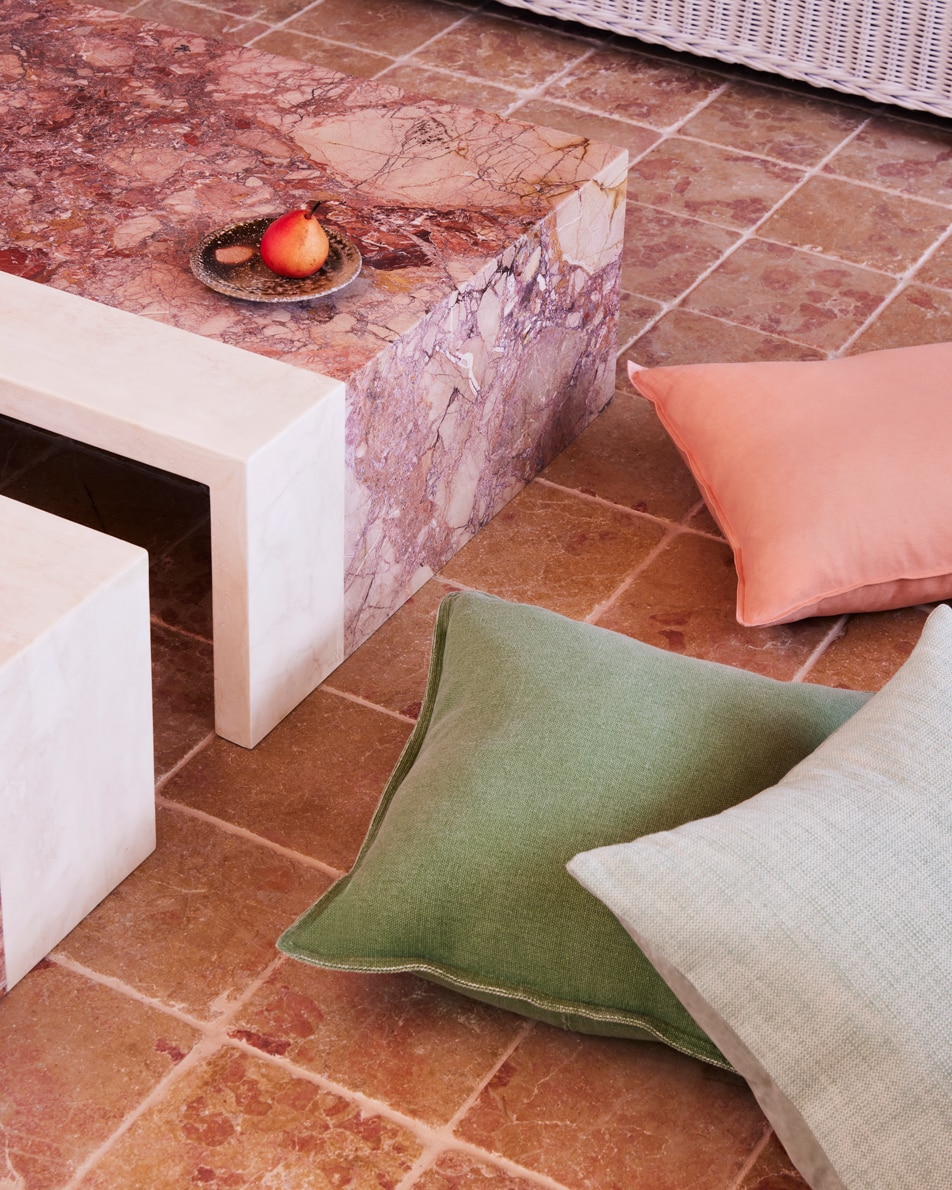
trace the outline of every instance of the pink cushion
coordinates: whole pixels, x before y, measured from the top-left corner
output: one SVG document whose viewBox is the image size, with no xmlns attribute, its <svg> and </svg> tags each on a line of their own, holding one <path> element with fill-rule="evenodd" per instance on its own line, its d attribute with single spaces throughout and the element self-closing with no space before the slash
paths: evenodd
<svg viewBox="0 0 952 1190">
<path fill-rule="evenodd" d="M 650 400 L 691 470 L 707 504 L 733 550 L 738 577 L 737 619 L 746 626 L 777 624 L 812 616 L 888 609 L 952 597 L 952 342 L 881 351 L 830 361 L 706 364 L 644 369 L 629 363 L 629 375 L 636 390 Z"/>
</svg>

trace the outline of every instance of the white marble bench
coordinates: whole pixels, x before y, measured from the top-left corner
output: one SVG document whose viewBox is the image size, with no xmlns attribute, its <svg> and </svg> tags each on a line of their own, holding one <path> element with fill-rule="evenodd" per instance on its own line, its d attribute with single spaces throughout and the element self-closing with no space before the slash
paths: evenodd
<svg viewBox="0 0 952 1190">
<path fill-rule="evenodd" d="M 205 484 L 210 492 L 216 732 L 236 743 L 251 748 L 343 660 L 344 474 L 344 386 L 342 382 L 0 271 L 0 413 Z"/>
<path fill-rule="evenodd" d="M 145 550 L 0 496 L 0 992 L 14 984 L 155 848 L 155 830 L 148 578 L 148 559 Z"/>
</svg>

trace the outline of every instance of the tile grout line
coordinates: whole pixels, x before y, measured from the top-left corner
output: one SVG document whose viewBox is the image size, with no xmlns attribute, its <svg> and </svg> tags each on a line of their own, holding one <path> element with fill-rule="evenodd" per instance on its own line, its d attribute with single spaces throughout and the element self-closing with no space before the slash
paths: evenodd
<svg viewBox="0 0 952 1190">
<path fill-rule="evenodd" d="M 190 1027 L 201 1035 L 186 1055 L 129 1111 L 109 1137 L 78 1166 L 62 1190 L 78 1190 L 84 1178 L 152 1108 L 160 1104 L 183 1077 L 224 1048 L 236 1049 L 282 1070 L 288 1077 L 301 1078 L 356 1106 L 362 1114 L 383 1117 L 412 1133 L 431 1160 L 419 1168 L 419 1161 L 404 1178 L 424 1172 L 444 1151 L 462 1151 L 550 1190 L 566 1190 L 562 1185 L 522 1167 L 502 1156 L 453 1138 L 452 1130 L 534 1026 L 534 1021 L 526 1021 L 474 1091 L 444 1126 L 435 1127 L 391 1107 L 387 1102 L 349 1088 L 278 1055 L 272 1055 L 228 1031 L 238 1015 L 260 989 L 289 959 L 279 954 L 251 980 L 225 1010 L 208 1022 L 141 992 L 116 977 L 105 975 L 54 951 L 49 960 L 63 968 Z M 404 1180 L 400 1186 L 413 1184 Z"/>
<path fill-rule="evenodd" d="M 600 619 L 613 609 L 634 583 L 668 546 L 672 541 L 682 534 L 683 530 L 678 526 L 671 526 L 656 545 L 621 581 L 614 591 L 596 605 L 584 618 L 582 622 L 597 626 Z"/>
<path fill-rule="evenodd" d="M 700 497 L 688 510 L 680 522 L 677 522 L 687 529 L 690 529 L 688 522 L 695 516 L 708 507 L 703 497 Z M 699 531 L 703 536 L 716 537 L 720 540 L 726 540 L 722 537 L 719 537 L 715 534 L 704 531 Z"/>
<path fill-rule="evenodd" d="M 773 1128 L 768 1124 L 760 1138 L 755 1144 L 735 1177 L 726 1188 L 726 1190 L 743 1190 L 743 1183 L 749 1173 L 753 1170 L 769 1143 L 773 1134 Z"/>
<path fill-rule="evenodd" d="M 684 303 L 710 276 L 750 241 L 757 238 L 756 233 L 784 203 L 805 186 L 808 181 L 819 174 L 825 164 L 846 145 L 852 141 L 867 124 L 865 120 L 812 167 L 804 171 L 804 175 L 799 182 L 790 189 L 758 220 L 748 228 L 740 230 L 739 238 L 670 303 L 670 308 L 685 308 Z M 662 208 L 628 199 L 631 204 L 668 215 L 677 214 Z M 786 245 L 794 251 L 806 252 L 828 262 L 831 258 L 819 253 Z M 738 231 L 739 229 L 726 227 L 703 220 L 694 220 L 705 225 L 728 231 Z M 823 351 L 814 344 L 805 343 L 802 345 Z M 877 312 L 883 308 L 885 302 L 880 302 L 877 308 Z M 857 268 L 864 267 L 853 265 Z M 866 270 L 872 272 L 877 270 Z"/>
<path fill-rule="evenodd" d="M 389 67 L 374 76 L 375 81 L 386 81 L 387 73 L 399 66 L 408 66 L 437 72 L 460 80 L 470 84 L 478 84 L 484 86 L 495 86 L 502 90 L 512 90 L 516 98 L 499 113 L 502 119 L 508 119 L 523 105 L 541 97 L 545 90 L 556 82 L 569 70 L 580 64 L 595 52 L 595 47 L 591 46 L 565 66 L 544 81 L 528 88 L 510 88 L 490 79 L 474 75 L 467 75 L 461 72 L 415 60 L 414 55 L 431 43 L 432 40 L 395 62 L 394 67 Z"/>
<path fill-rule="evenodd" d="M 410 66 L 427 70 L 471 84 L 497 87 L 502 90 L 512 90 L 515 97 L 511 103 L 499 113 L 505 120 L 518 115 L 518 110 L 524 105 L 547 97 L 548 90 L 559 83 L 567 73 L 576 68 L 602 49 L 606 49 L 608 43 L 594 32 L 587 34 L 582 26 L 553 31 L 559 36 L 589 45 L 587 49 L 541 82 L 531 87 L 511 87 L 498 83 L 498 74 L 491 78 L 468 74 L 448 67 L 416 60 L 414 55 L 463 23 L 457 22 L 407 54 L 402 56 L 373 76 L 374 81 L 385 81 L 388 73 L 401 66 Z M 663 131 L 615 115 L 550 98 L 550 102 L 566 107 L 583 115 L 594 115 L 600 118 L 611 119 L 661 135 Z M 532 23 L 520 17 L 518 10 L 487 14 L 496 19 L 505 20 L 528 29 L 537 29 Z M 486 14 L 482 8 L 468 13 L 465 19 Z M 717 95 L 729 84 L 725 83 L 717 91 Z M 364 47 L 350 46 L 356 50 Z"/>
<path fill-rule="evenodd" d="M 697 103 L 688 113 L 662 128 L 629 120 L 616 114 L 582 104 L 555 99 L 546 95 L 547 90 L 561 81 L 563 76 L 602 49 L 609 47 L 596 43 L 589 54 L 573 62 L 537 88 L 531 99 L 549 99 L 549 101 L 571 109 L 580 115 L 619 121 L 657 134 L 658 140 L 636 156 L 638 160 L 676 132 L 729 89 L 731 82 L 729 78 L 713 88 L 711 93 Z M 639 45 L 639 49 L 633 52 L 634 56 L 651 57 L 653 61 L 668 61 L 645 52 L 648 47 Z M 506 118 L 510 115 L 513 109 L 507 109 Z"/>
<path fill-rule="evenodd" d="M 861 125 L 836 144 L 817 164 L 807 165 L 791 161 L 766 153 L 739 147 L 723 141 L 679 131 L 665 135 L 664 139 L 678 138 L 692 144 L 707 145 L 742 157 L 764 161 L 800 171 L 810 171 L 812 175 L 857 186 L 888 197 L 904 199 L 916 204 L 921 204 L 952 212 L 952 200 L 946 202 L 896 189 L 866 179 L 854 177 L 825 167 L 835 164 L 835 158 L 840 152 L 865 125 Z M 831 153 L 834 160 L 830 160 Z"/>
<path fill-rule="evenodd" d="M 686 313 L 747 332 L 778 340 L 796 347 L 823 353 L 823 349 L 804 341 L 793 338 L 789 335 L 734 321 L 728 317 L 715 315 L 681 306 L 680 297 L 668 303 L 662 303 L 663 307 L 658 313 L 650 318 L 616 353 L 616 360 L 629 353 L 638 341 L 654 329 L 663 318 L 680 310 Z M 651 298 L 635 291 L 624 290 L 633 297 L 640 297 L 647 301 L 660 302 L 658 298 Z M 616 393 L 620 389 L 616 385 Z"/>
<path fill-rule="evenodd" d="M 394 1190 L 410 1190 L 417 1185 L 419 1177 L 428 1172 L 444 1155 L 456 1153 L 464 1155 L 520 1180 L 536 1186 L 543 1190 L 572 1190 L 565 1183 L 559 1182 L 545 1174 L 535 1171 L 491 1150 L 487 1150 L 469 1142 L 456 1140 L 437 1151 L 425 1150 L 418 1162 L 408 1173 L 403 1181 L 397 1184 Z M 413 1181 L 407 1181 L 411 1174 L 413 1175 Z"/>
<path fill-rule="evenodd" d="M 500 1070 L 535 1027 L 534 1020 L 524 1020 L 519 1030 L 501 1054 L 453 1115 L 442 1127 L 433 1130 L 433 1143 L 426 1148 L 414 1165 L 393 1190 L 410 1190 L 427 1171 L 447 1152 L 475 1152 L 483 1159 L 486 1151 L 455 1138 L 455 1130 L 496 1076 Z M 529 1180 L 535 1180 L 531 1172 L 499 1155 L 494 1155 L 502 1160 L 499 1168 L 522 1177 L 529 1175 Z M 547 1178 L 538 1185 L 559 1190 L 565 1190 Z"/>
<path fill-rule="evenodd" d="M 728 544 L 723 537 L 715 533 L 686 524 L 682 521 L 675 521 L 610 501 L 604 497 L 557 483 L 539 475 L 531 483 L 577 497 L 584 502 L 592 504 L 628 515 L 633 518 L 654 524 L 666 531 L 670 530 L 687 533 L 716 541 L 722 544 Z M 690 517 L 701 507 L 706 507 L 703 498 L 691 506 L 685 516 Z"/>
<path fill-rule="evenodd" d="M 394 59 L 391 64 L 369 77 L 377 82 L 383 74 L 399 65 L 401 65 L 414 54 L 449 32 L 456 29 L 474 14 L 469 9 L 461 9 L 462 15 L 448 26 L 424 41 L 411 52 Z M 289 23 L 319 6 L 323 0 L 315 0 L 315 2 L 272 25 L 268 32 L 281 31 L 295 33 L 304 32 L 288 28 Z M 367 54 L 380 57 L 389 57 L 389 55 L 377 50 L 355 45 L 351 42 L 344 42 L 318 34 L 303 34 L 309 36 Z M 247 42 L 248 46 L 252 46 L 260 39 L 268 34 L 261 34 Z"/>
<path fill-rule="evenodd" d="M 332 685 L 326 680 L 315 689 L 320 690 L 365 708 L 379 712 L 403 723 L 415 726 L 416 719 L 381 705 L 361 696 Z"/>
<path fill-rule="evenodd" d="M 312 2 L 304 5 L 289 16 L 284 18 L 281 21 L 270 24 L 272 30 L 283 28 L 288 22 L 314 10 L 322 4 L 324 0 L 312 0 Z M 260 18 L 250 18 L 254 20 Z"/>
<path fill-rule="evenodd" d="M 124 1117 L 107 1139 L 103 1142 L 79 1164 L 70 1179 L 62 1186 L 60 1190 L 79 1190 L 87 1175 L 120 1143 L 141 1117 L 164 1100 L 168 1094 L 191 1069 L 198 1066 L 221 1047 L 207 1035 L 203 1035 L 189 1051 Z"/>
<path fill-rule="evenodd" d="M 485 1090 L 523 1042 L 537 1028 L 533 1019 L 525 1019 L 514 1037 L 495 1063 L 463 1103 L 445 1125 L 443 1130 L 452 1135 Z"/>
<path fill-rule="evenodd" d="M 506 119 L 522 105 L 540 98 L 549 87 L 555 85 L 564 75 L 584 62 L 596 52 L 597 46 L 589 45 L 585 50 L 543 81 L 530 88 L 518 88 L 517 97 L 501 114 L 502 118 Z M 489 79 L 452 72 L 456 76 L 468 81 L 491 86 L 495 84 Z M 428 64 L 410 62 L 408 64 L 430 69 Z M 411 60 L 413 55 L 408 56 Z"/>
<path fill-rule="evenodd" d="M 180 813 L 204 822 L 221 830 L 225 833 L 262 847 L 276 854 L 321 872 L 333 880 L 338 879 L 346 873 L 316 858 L 287 847 L 249 829 L 227 821 L 197 808 L 157 795 L 155 805 L 170 811 Z"/>
<path fill-rule="evenodd" d="M 811 652 L 807 658 L 795 672 L 789 681 L 800 683 L 804 682 L 806 677 L 830 646 L 844 634 L 849 618 L 849 614 L 842 614 L 836 618 L 834 623 L 824 635 Z"/>
<path fill-rule="evenodd" d="M 543 1190 L 570 1190 L 562 1184 L 519 1165 L 507 1158 L 472 1143 L 444 1136 L 448 1125 L 434 1126 L 394 1108 L 386 1101 L 349 1088 L 317 1072 L 298 1066 L 289 1059 L 260 1050 L 243 1039 L 227 1036 L 222 1044 L 245 1053 L 281 1070 L 290 1077 L 300 1078 L 355 1106 L 365 1115 L 381 1117 L 408 1131 L 417 1139 L 423 1151 L 420 1160 L 429 1152 L 434 1153 L 433 1160 L 438 1160 L 440 1154 L 435 1150 L 460 1152 L 536 1184 Z M 534 1022 L 528 1020 L 519 1034 L 517 1042 L 534 1027 Z M 415 1177 L 425 1172 L 425 1168 L 416 1170 Z M 512 1044 L 506 1051 L 507 1056 L 515 1049 Z M 79 1190 L 69 1185 L 63 1190 Z M 399 1190 L 405 1183 L 400 1183 L 394 1190 Z M 412 1166 L 405 1178 L 414 1171 Z M 493 1070 L 502 1064 L 503 1058 Z"/>
<path fill-rule="evenodd" d="M 222 1043 L 241 1051 L 281 1070 L 290 1077 L 301 1078 L 356 1106 L 366 1115 L 382 1117 L 412 1133 L 420 1143 L 423 1149 L 433 1148 L 442 1143 L 445 1126 L 433 1126 L 392 1106 L 387 1101 L 350 1088 L 323 1074 L 297 1065 L 290 1059 L 262 1050 L 242 1039 L 226 1034 Z M 235 1014 L 229 1012 L 228 1019 L 222 1018 L 222 1023 L 226 1026 Z M 483 1153 L 478 1147 L 472 1146 L 475 1151 Z M 282 955 L 277 962 L 285 961 Z"/>
<path fill-rule="evenodd" d="M 150 1009 L 172 1018 L 204 1035 L 207 1031 L 208 1023 L 176 1006 L 140 991 L 120 978 L 100 972 L 72 958 L 64 952 L 54 949 L 48 957 L 50 961 L 63 968 L 98 985 L 109 989 Z"/>
<path fill-rule="evenodd" d="M 169 1093 L 186 1075 L 220 1050 L 229 1042 L 227 1028 L 237 1014 L 271 975 L 284 961 L 280 954 L 246 985 L 244 989 L 217 1018 L 206 1024 L 196 1025 L 202 1036 L 188 1052 L 123 1119 L 110 1136 L 80 1164 L 62 1190 L 79 1190 L 85 1177 L 124 1137 L 147 1112 L 166 1099 Z M 158 1006 L 130 987 L 125 994 L 151 1007 Z M 117 980 L 114 985 L 107 982 L 111 977 L 97 979 L 91 971 L 86 977 L 124 991 L 126 986 Z"/>
<path fill-rule="evenodd" d="M 218 738 L 213 729 L 201 740 L 195 745 L 166 772 L 155 780 L 155 790 L 157 797 L 162 788 L 188 764 L 193 758 L 206 749 Z"/>
<path fill-rule="evenodd" d="M 895 287 L 879 306 L 849 338 L 840 350 L 841 355 L 858 341 L 860 337 L 870 329 L 882 314 L 915 280 L 916 273 L 945 245 L 952 239 L 952 216 L 950 216 L 950 224 L 946 231 L 936 239 L 904 273 L 897 278 Z M 936 289 L 943 293 L 951 292 L 936 286 L 929 286 L 922 282 L 918 282 L 928 288 Z"/>
</svg>

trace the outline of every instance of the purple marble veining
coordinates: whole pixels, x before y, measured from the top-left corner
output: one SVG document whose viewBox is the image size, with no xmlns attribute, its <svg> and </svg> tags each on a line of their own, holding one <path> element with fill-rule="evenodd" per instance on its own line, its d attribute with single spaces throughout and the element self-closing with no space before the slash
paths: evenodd
<svg viewBox="0 0 952 1190">
<path fill-rule="evenodd" d="M 611 397 L 626 158 L 619 149 L 217 41 L 61 0 L 0 0 L 0 269 L 347 381 L 346 648 L 350 652 L 562 448 Z M 324 219 L 355 240 L 365 261 L 361 276 L 345 290 L 317 302 L 276 307 L 232 300 L 202 287 L 187 268 L 190 249 L 208 231 L 241 220 L 276 214 L 322 196 Z"/>
<path fill-rule="evenodd" d="M 555 219 L 549 217 L 492 262 L 480 278 L 456 291 L 425 323 L 412 330 L 351 379 L 347 437 L 347 541 L 353 545 L 345 577 L 347 651 L 353 648 L 382 622 L 585 427 L 613 393 L 618 269 L 610 266 L 588 275 L 564 263 L 556 249 Z"/>
</svg>

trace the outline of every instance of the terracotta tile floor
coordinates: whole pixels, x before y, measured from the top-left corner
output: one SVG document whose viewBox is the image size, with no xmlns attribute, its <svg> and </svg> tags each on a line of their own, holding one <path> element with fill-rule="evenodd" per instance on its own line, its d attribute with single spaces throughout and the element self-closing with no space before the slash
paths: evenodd
<svg viewBox="0 0 952 1190">
<path fill-rule="evenodd" d="M 435 608 L 446 590 L 463 585 L 538 604 L 673 649 L 785 678 L 875 690 L 908 655 L 926 614 L 922 608 L 747 631 L 735 623 L 732 561 L 689 476 L 645 402 L 627 390 L 622 369 L 616 399 L 586 433 L 252 753 L 212 735 L 207 499 L 203 489 L 6 422 L 0 429 L 0 489 L 145 545 L 152 555 L 159 849 L 0 1004 L 0 1188 L 179 1190 L 192 1186 L 449 1190 L 792 1190 L 803 1186 L 741 1082 L 656 1046 L 573 1036 L 472 1002 L 408 976 L 371 978 L 321 973 L 278 957 L 275 936 L 352 862 L 380 791 L 420 706 Z M 199 4 L 178 0 L 115 1 L 132 13 L 622 144 L 632 155 L 620 352 L 645 364 L 723 359 L 807 359 L 952 337 L 952 126 L 727 68 L 490 4 L 405 0 L 238 0 Z"/>
</svg>

